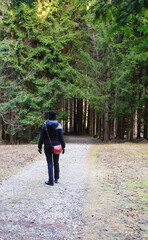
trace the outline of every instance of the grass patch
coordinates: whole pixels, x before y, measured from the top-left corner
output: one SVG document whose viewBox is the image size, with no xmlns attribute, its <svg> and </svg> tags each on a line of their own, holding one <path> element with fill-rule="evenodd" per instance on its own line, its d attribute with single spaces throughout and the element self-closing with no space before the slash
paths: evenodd
<svg viewBox="0 0 148 240">
<path fill-rule="evenodd" d="M 13 204 L 15 204 L 19 203 L 19 201 L 15 199 L 12 200 L 7 203 Z"/>
</svg>

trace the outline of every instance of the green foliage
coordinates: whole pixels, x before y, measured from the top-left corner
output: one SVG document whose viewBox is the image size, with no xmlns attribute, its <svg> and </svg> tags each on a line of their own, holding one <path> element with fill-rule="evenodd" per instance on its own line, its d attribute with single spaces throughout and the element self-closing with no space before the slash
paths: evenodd
<svg viewBox="0 0 148 240">
<path fill-rule="evenodd" d="M 109 103 L 109 113 L 110 119 L 126 119 L 124 128 L 128 131 L 132 130 L 131 120 L 137 109 L 141 109 L 146 104 L 147 98 L 147 92 L 145 95 L 145 89 L 147 78 L 145 70 L 147 67 L 148 55 L 146 51 L 146 38 L 147 30 L 144 25 L 139 26 L 137 31 L 135 30 L 138 24 L 134 22 L 130 15 L 129 17 L 131 23 L 117 24 L 116 20 L 116 16 L 113 16 L 113 12 L 111 8 L 109 11 L 110 1 L 105 2 L 97 1 L 96 6 L 99 6 L 97 20 L 94 25 L 91 26 L 90 31 L 93 31 L 95 38 L 95 42 L 97 61 L 95 79 L 90 81 L 89 98 L 90 104 L 101 114 L 105 112 L 105 104 L 107 100 Z M 146 24 L 147 20 L 143 17 L 139 22 Z M 144 31 L 143 38 L 138 35 L 138 31 Z"/>
<path fill-rule="evenodd" d="M 13 127 L 15 133 L 19 130 L 28 127 L 40 125 L 41 120 L 46 112 L 54 106 L 55 107 L 59 96 L 64 94 L 65 98 L 70 98 L 75 95 L 80 96 L 84 96 L 83 89 L 87 83 L 87 78 L 85 74 L 84 65 L 86 68 L 86 59 L 93 61 L 90 56 L 86 51 L 88 37 L 86 32 L 84 31 L 85 21 L 83 17 L 85 13 L 85 1 L 46 1 L 33 1 L 26 0 L 22 1 L 13 1 L 10 7 L 5 10 L 5 14 L 0 25 L 1 30 L 0 41 L 0 50 L 1 76 L 0 81 L 1 85 L 2 97 L 0 112 L 3 121 L 10 126 L 10 132 Z M 60 118 L 62 117 L 66 120 L 66 116 L 61 113 Z"/>
<path fill-rule="evenodd" d="M 134 51 L 138 52 L 147 51 L 148 46 L 147 42 L 148 38 L 147 26 L 148 22 L 148 9 L 147 11 L 148 4 L 147 0 L 125 0 L 127 1 L 119 0 L 120 1 L 112 0 L 113 1 L 108 0 L 104 1 L 99 0 L 95 0 L 95 4 L 92 4 L 92 9 L 94 13 L 95 11 L 95 21 L 97 21 L 100 19 L 107 22 L 111 22 L 113 23 L 112 27 L 112 31 L 113 33 L 117 31 L 123 29 L 124 33 L 131 36 L 131 32 L 133 36 L 134 34 L 135 40 L 131 39 L 131 44 L 133 48 L 133 52 Z"/>
<path fill-rule="evenodd" d="M 11 3 L 11 7 L 17 7 L 21 5 L 24 6 L 24 3 L 29 5 L 30 6 L 35 7 L 34 3 L 38 2 L 34 0 L 13 0 Z M 15 9 L 18 11 L 19 11 L 19 8 Z"/>
<path fill-rule="evenodd" d="M 23 131 L 27 132 L 28 127 L 36 130 L 41 125 L 46 113 L 50 109 L 54 107 L 59 113 L 59 119 L 67 122 L 68 116 L 63 112 L 58 103 L 60 98 L 65 99 L 70 99 L 73 97 L 84 99 L 100 114 L 104 114 L 106 101 L 109 101 L 109 115 L 111 119 L 118 118 L 131 118 L 135 111 L 147 103 L 147 65 L 148 55 L 147 51 L 148 33 L 147 26 L 148 22 L 147 18 L 148 14 L 146 1 L 133 0 L 107 1 L 96 0 L 92 1 L 56 0 L 48 1 L 14 0 L 9 4 L 5 1 L 0 1 L 1 5 L 0 26 L 0 92 L 1 96 L 0 115 L 3 121 L 7 126 L 7 133 L 15 135 L 20 138 L 23 136 Z M 95 12 L 95 24 L 93 22 Z M 87 11 L 90 7 L 91 11 Z"/>
</svg>

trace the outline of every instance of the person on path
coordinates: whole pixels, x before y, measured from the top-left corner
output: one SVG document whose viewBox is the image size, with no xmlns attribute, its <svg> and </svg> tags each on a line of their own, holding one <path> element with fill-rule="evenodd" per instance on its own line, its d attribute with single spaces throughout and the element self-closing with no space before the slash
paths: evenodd
<svg viewBox="0 0 148 240">
<path fill-rule="evenodd" d="M 59 174 L 59 154 L 53 154 L 52 151 L 51 142 L 52 143 L 53 146 L 58 145 L 61 143 L 62 147 L 62 154 L 64 154 L 65 150 L 65 143 L 63 135 L 62 127 L 60 123 L 56 120 L 56 112 L 52 111 L 51 110 L 48 114 L 48 119 L 43 125 L 41 129 L 41 132 L 38 144 L 38 150 L 41 155 L 42 151 L 42 145 L 44 142 L 44 150 L 46 157 L 48 169 L 49 180 L 45 182 L 45 184 L 53 186 L 54 184 L 54 179 L 56 184 L 57 182 L 58 184 Z M 50 143 L 47 132 L 46 131 L 46 127 L 47 125 L 47 130 L 49 134 L 51 141 Z M 53 166 L 54 168 L 54 175 L 53 172 Z"/>
</svg>

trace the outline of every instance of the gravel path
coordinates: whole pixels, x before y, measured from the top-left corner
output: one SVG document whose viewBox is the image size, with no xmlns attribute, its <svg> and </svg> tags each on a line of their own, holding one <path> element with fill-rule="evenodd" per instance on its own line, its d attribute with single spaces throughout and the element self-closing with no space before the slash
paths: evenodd
<svg viewBox="0 0 148 240">
<path fill-rule="evenodd" d="M 44 239 L 57 239 L 61 240 L 68 239 L 80 239 L 79 236 L 82 230 L 82 199 L 84 198 L 87 186 L 87 173 L 86 169 L 87 163 L 87 155 L 91 144 L 72 144 L 67 144 L 66 154 L 60 156 L 60 163 L 61 177 L 59 183 L 54 185 L 54 187 L 45 185 L 44 182 L 47 178 L 47 168 L 44 154 L 40 155 L 38 160 L 25 167 L 15 175 L 12 176 L 8 179 L 3 181 L 0 190 L 1 196 L 0 200 L 1 206 L 0 213 L 0 239 L 4 240 L 13 239 L 18 240 L 37 239 L 35 240 Z"/>
<path fill-rule="evenodd" d="M 79 240 L 144 240 L 148 239 L 147 228 L 146 202 L 145 181 L 147 177 L 147 145 L 117 144 L 99 145 L 89 139 L 74 138 L 74 142 L 71 137 L 71 142 L 67 143 L 66 153 L 60 156 L 60 169 L 61 171 L 59 183 L 52 186 L 45 185 L 44 182 L 48 179 L 46 162 L 44 154 L 38 156 L 34 161 L 29 163 L 15 174 L 4 180 L 0 186 L 0 240 L 7 240 L 11 239 L 20 240 Z"/>
</svg>

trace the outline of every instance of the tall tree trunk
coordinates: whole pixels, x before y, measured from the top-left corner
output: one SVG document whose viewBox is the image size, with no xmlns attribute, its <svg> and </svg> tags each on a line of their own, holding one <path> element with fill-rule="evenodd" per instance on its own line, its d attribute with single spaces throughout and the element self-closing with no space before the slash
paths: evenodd
<svg viewBox="0 0 148 240">
<path fill-rule="evenodd" d="M 0 117 L 0 143 L 2 143 L 2 121 Z"/>
<path fill-rule="evenodd" d="M 93 136 L 97 135 L 96 134 L 96 112 L 94 108 L 93 110 Z"/>
<path fill-rule="evenodd" d="M 0 116 L 0 143 L 2 143 L 2 118 Z"/>
<path fill-rule="evenodd" d="M 104 141 L 107 142 L 109 141 L 109 136 L 110 138 L 109 133 L 109 104 L 108 99 L 106 99 L 105 104 L 104 120 Z M 108 59 L 107 64 L 108 69 L 107 74 L 107 82 L 110 78 L 110 66 L 111 62 L 110 59 Z M 110 50 L 109 47 L 108 46 L 107 52 L 111 51 Z"/>
<path fill-rule="evenodd" d="M 71 99 L 70 100 L 70 133 L 74 133 L 73 132 L 74 128 L 73 130 L 74 122 L 74 102 L 73 98 Z"/>
<path fill-rule="evenodd" d="M 109 141 L 109 104 L 107 100 L 106 99 L 105 105 L 104 120 L 104 140 L 105 142 Z"/>
<path fill-rule="evenodd" d="M 93 110 L 89 105 L 88 112 L 88 119 L 87 132 L 90 136 L 93 136 Z"/>
<path fill-rule="evenodd" d="M 117 138 L 119 138 L 120 140 L 121 136 L 121 116 L 119 116 L 117 122 L 118 123 L 117 126 Z"/>
<path fill-rule="evenodd" d="M 137 109 L 134 114 L 133 127 L 133 136 L 136 137 L 137 135 Z"/>
<path fill-rule="evenodd" d="M 87 123 L 86 133 L 89 135 L 90 135 L 90 106 L 88 104 L 88 110 Z"/>
<path fill-rule="evenodd" d="M 104 139 L 104 115 L 102 111 L 101 116 L 101 133 L 100 137 L 103 142 Z"/>
<path fill-rule="evenodd" d="M 144 138 L 147 139 L 148 139 L 148 99 L 145 100 L 144 116 Z M 148 95 L 148 89 L 147 91 L 148 86 L 148 82 L 146 80 L 145 85 L 145 94 Z M 148 66 L 147 64 L 146 71 L 146 76 L 148 76 Z"/>
<path fill-rule="evenodd" d="M 90 113 L 90 136 L 93 136 L 94 132 L 94 116 L 92 107 L 91 106 Z"/>
<path fill-rule="evenodd" d="M 144 138 L 147 139 L 148 139 L 148 101 L 145 102 L 144 116 Z"/>
<path fill-rule="evenodd" d="M 141 105 L 137 110 L 137 138 L 141 138 Z M 141 84 L 142 71 L 142 67 L 140 67 L 139 70 L 139 74 L 138 83 Z M 139 93 L 138 99 L 139 97 L 139 102 L 140 104 L 141 96 L 141 90 Z"/>
<path fill-rule="evenodd" d="M 78 133 L 77 132 L 77 100 L 74 96 L 74 134 Z"/>
<path fill-rule="evenodd" d="M 109 122 L 109 132 L 110 132 L 109 136 L 112 138 L 114 138 L 114 120 L 110 119 Z"/>
<path fill-rule="evenodd" d="M 78 115 L 77 114 L 78 120 L 78 134 L 82 135 L 80 134 L 82 134 L 83 124 L 82 125 L 83 117 L 83 100 L 82 99 L 78 99 L 77 109 L 77 113 Z"/>
<path fill-rule="evenodd" d="M 64 131 L 66 135 L 68 132 L 68 118 L 64 123 Z M 64 100 L 64 110 L 68 115 L 68 101 L 66 100 Z"/>
<path fill-rule="evenodd" d="M 120 134 L 122 141 L 124 139 L 125 129 L 125 120 L 123 116 L 122 115 L 121 122 L 121 134 Z"/>
<path fill-rule="evenodd" d="M 3 142 L 7 141 L 7 136 L 6 132 L 7 128 L 6 123 L 5 125 L 4 121 L 2 121 L 2 139 L 5 141 Z"/>
<path fill-rule="evenodd" d="M 86 134 L 86 126 L 87 112 L 87 101 L 84 101 L 84 115 L 83 128 L 83 134 Z"/>
<path fill-rule="evenodd" d="M 117 135 L 117 138 L 122 139 L 124 139 L 125 127 L 125 125 L 123 115 L 121 115 L 118 119 Z M 128 135 L 128 132 L 127 133 Z"/>
<path fill-rule="evenodd" d="M 14 127 L 13 123 L 14 119 L 14 114 L 11 110 L 10 114 L 11 124 L 10 129 L 11 127 L 10 136 L 10 143 L 13 144 L 14 144 Z"/>
<path fill-rule="evenodd" d="M 130 119 L 130 141 L 133 141 L 133 114 Z"/>
<path fill-rule="evenodd" d="M 115 116 L 114 123 L 114 138 L 118 137 L 117 136 L 117 118 Z"/>
<path fill-rule="evenodd" d="M 97 114 L 97 127 L 96 132 L 98 133 L 96 133 L 98 138 L 101 138 L 101 121 L 99 116 Z"/>
<path fill-rule="evenodd" d="M 2 116 L 0 116 L 0 143 L 2 143 L 2 124 L 3 120 L 2 122 Z M 2 103 L 1 96 L 1 88 L 0 91 L 0 105 Z"/>
<path fill-rule="evenodd" d="M 137 138 L 141 138 L 141 109 L 138 109 L 137 112 Z"/>
</svg>

